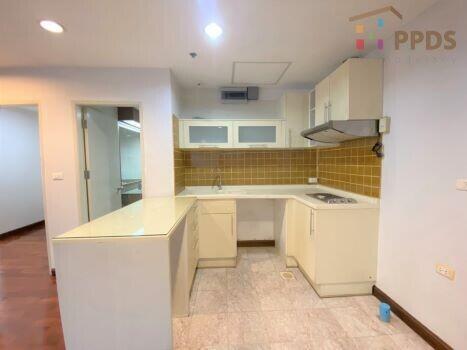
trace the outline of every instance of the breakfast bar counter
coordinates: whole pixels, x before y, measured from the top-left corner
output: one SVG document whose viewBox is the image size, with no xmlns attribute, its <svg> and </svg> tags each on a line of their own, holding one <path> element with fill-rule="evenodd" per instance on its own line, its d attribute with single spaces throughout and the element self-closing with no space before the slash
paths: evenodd
<svg viewBox="0 0 467 350">
<path fill-rule="evenodd" d="M 190 290 L 196 264 L 191 243 L 193 239 L 196 216 L 196 199 L 167 197 L 144 199 L 76 228 L 53 239 L 53 245 L 56 262 L 57 287 L 66 348 L 70 350 L 93 349 L 172 349 L 172 315 L 188 315 Z"/>
</svg>

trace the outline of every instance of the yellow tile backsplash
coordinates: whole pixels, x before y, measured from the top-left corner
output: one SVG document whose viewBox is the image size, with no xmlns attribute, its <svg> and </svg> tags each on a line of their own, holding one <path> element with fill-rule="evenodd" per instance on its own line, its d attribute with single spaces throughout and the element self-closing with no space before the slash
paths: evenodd
<svg viewBox="0 0 467 350">
<path fill-rule="evenodd" d="M 378 158 L 371 150 L 373 146 L 377 141 L 377 137 L 353 140 L 344 142 L 337 147 L 326 149 L 320 149 L 318 152 L 318 176 L 320 184 L 356 193 L 374 197 L 380 197 L 381 173 L 381 158 Z"/>
<path fill-rule="evenodd" d="M 174 190 L 176 194 L 184 190 L 185 186 L 185 175 L 184 156 L 184 152 L 179 147 L 179 120 L 174 115 L 172 119 L 173 121 L 173 136 L 174 158 Z"/>
<path fill-rule="evenodd" d="M 179 148 L 178 119 L 173 117 L 175 194 L 179 193 L 187 186 L 213 186 L 217 175 L 221 175 L 223 185 L 256 185 L 279 184 L 306 184 L 309 177 L 318 177 L 319 184 L 373 197 L 380 197 L 381 173 L 381 160 L 371 150 L 378 138 L 366 138 L 343 142 L 339 146 L 331 148 L 291 150 L 184 150 Z"/>
<path fill-rule="evenodd" d="M 223 185 L 253 185 L 276 184 L 299 184 L 306 183 L 308 177 L 316 177 L 316 150 L 267 150 L 261 151 L 257 150 L 193 151 L 184 151 L 185 181 L 185 186 L 194 186 L 213 185 L 216 176 L 220 173 Z"/>
</svg>

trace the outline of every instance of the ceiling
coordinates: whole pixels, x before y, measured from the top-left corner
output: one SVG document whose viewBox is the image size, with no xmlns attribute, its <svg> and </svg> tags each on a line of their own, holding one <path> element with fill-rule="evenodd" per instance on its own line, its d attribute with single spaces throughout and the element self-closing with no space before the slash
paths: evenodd
<svg viewBox="0 0 467 350">
<path fill-rule="evenodd" d="M 365 25 L 373 28 L 379 37 L 388 37 L 400 26 L 410 21 L 437 1 L 435 0 L 369 0 L 142 0 L 24 0 L 18 1 L 0 0 L 0 67 L 19 66 L 148 67 L 171 68 L 178 82 L 184 87 L 232 85 L 234 62 L 292 62 L 276 85 L 282 87 L 306 87 L 316 82 L 347 57 L 363 54 L 354 48 L 354 23 L 349 22 L 349 17 L 392 4 L 404 16 L 402 21 L 390 13 L 384 14 L 385 24 L 383 29 L 376 29 L 375 18 L 362 21 Z M 53 19 L 64 25 L 67 32 L 58 35 L 46 32 L 37 25 L 40 19 Z M 203 31 L 204 25 L 214 21 L 223 28 L 224 34 L 216 40 L 209 39 Z M 258 73 L 256 78 L 260 82 L 275 82 L 272 76 L 262 76 Z M 199 55 L 194 59 L 190 57 L 189 52 L 195 52 Z M 366 51 L 373 49 L 373 44 Z"/>
</svg>

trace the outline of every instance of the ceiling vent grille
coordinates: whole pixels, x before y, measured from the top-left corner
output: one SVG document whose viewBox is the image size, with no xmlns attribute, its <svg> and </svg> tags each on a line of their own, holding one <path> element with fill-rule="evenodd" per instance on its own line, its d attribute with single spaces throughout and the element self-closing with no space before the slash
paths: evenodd
<svg viewBox="0 0 467 350">
<path fill-rule="evenodd" d="M 240 103 L 246 103 L 250 100 L 257 100 L 259 93 L 259 87 L 226 87 L 221 89 L 221 99 L 222 103 L 233 103 L 231 104 Z"/>
</svg>

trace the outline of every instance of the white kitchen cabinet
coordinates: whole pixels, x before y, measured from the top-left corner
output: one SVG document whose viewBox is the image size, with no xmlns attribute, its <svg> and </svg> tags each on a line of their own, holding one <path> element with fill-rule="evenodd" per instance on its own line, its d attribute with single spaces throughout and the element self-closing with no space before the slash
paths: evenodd
<svg viewBox="0 0 467 350">
<path fill-rule="evenodd" d="M 233 148 L 233 121 L 205 120 L 182 120 L 180 123 L 180 143 L 182 148 Z"/>
<path fill-rule="evenodd" d="M 309 146 L 308 140 L 301 136 L 302 131 L 310 127 L 309 120 L 310 107 L 309 100 L 310 93 L 306 91 L 286 91 L 281 98 L 281 105 L 282 115 L 286 122 L 285 139 L 286 137 L 285 147 L 290 148 L 301 148 Z"/>
<path fill-rule="evenodd" d="M 247 120 L 243 121 L 233 121 L 234 139 L 234 148 L 273 148 L 284 147 L 284 137 L 282 128 L 282 124 L 280 120 Z"/>
<path fill-rule="evenodd" d="M 288 202 L 286 252 L 288 265 L 292 266 L 296 263 L 315 290 L 321 297 L 332 296 L 370 294 L 376 279 L 377 249 L 378 215 L 378 209 L 325 209 L 315 210 L 297 201 Z"/>
<path fill-rule="evenodd" d="M 329 83 L 330 79 L 327 77 L 316 85 L 315 90 L 315 126 L 317 126 L 327 122 L 327 113 L 329 102 L 329 87 L 330 89 Z"/>
<path fill-rule="evenodd" d="M 315 125 L 317 126 L 332 120 L 374 119 L 378 119 L 382 117 L 382 95 L 383 63 L 381 59 L 373 59 L 351 58 L 346 61 L 327 77 L 316 85 L 316 98 Z"/>
<path fill-rule="evenodd" d="M 222 266 L 227 267 L 236 265 L 237 247 L 236 212 L 236 204 L 235 200 L 198 200 L 199 210 L 199 258 L 198 267 L 218 267 Z"/>
<path fill-rule="evenodd" d="M 307 128 L 310 128 L 315 126 L 315 115 L 316 97 L 316 93 L 315 88 L 308 93 L 308 119 Z"/>
<path fill-rule="evenodd" d="M 299 202 L 295 202 L 294 222 L 296 223 L 295 234 L 297 238 L 296 243 L 297 245 L 296 258 L 307 275 L 313 280 L 315 276 L 315 271 L 316 243 L 314 239 L 315 234 L 314 221 L 314 210 L 307 206 Z"/>
</svg>

